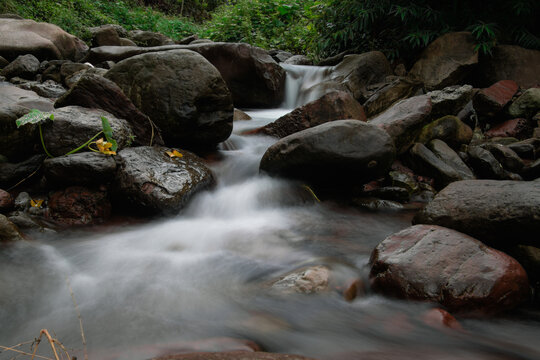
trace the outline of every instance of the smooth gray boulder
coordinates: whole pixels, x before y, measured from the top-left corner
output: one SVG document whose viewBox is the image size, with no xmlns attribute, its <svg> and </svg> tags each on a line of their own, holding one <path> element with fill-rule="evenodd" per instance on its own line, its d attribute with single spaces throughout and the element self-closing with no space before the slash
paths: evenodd
<svg viewBox="0 0 540 360">
<path fill-rule="evenodd" d="M 125 149 L 119 152 L 116 158 L 119 164 L 118 171 L 115 180 L 116 190 L 115 195 L 119 204 L 144 213 L 153 214 L 165 213 L 170 214 L 177 212 L 184 207 L 192 196 L 201 191 L 210 187 L 215 182 L 212 173 L 197 156 L 184 150 L 179 150 L 183 157 L 171 157 L 165 152 L 174 150 L 169 148 L 144 146 Z"/>
<path fill-rule="evenodd" d="M 117 166 L 113 157 L 108 155 L 92 152 L 82 152 L 69 155 L 46 159 L 43 164 L 44 168 L 44 175 L 49 183 L 57 185 L 97 185 L 106 184 L 113 179 Z"/>
<path fill-rule="evenodd" d="M 376 178 L 386 173 L 395 158 L 395 148 L 391 137 L 384 131 L 374 126 L 358 120 L 338 120 L 310 128 L 293 134 L 283 138 L 269 148 L 264 155 L 260 164 L 260 169 L 265 172 L 274 175 L 297 179 L 316 185 L 360 184 Z"/>
</svg>

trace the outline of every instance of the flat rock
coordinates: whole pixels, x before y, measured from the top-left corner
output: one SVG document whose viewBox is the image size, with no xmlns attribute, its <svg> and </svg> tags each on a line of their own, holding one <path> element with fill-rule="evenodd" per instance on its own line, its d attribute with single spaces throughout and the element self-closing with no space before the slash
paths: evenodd
<svg viewBox="0 0 540 360">
<path fill-rule="evenodd" d="M 426 95 L 421 95 L 401 101 L 391 107 L 384 112 L 374 118 L 369 120 L 369 123 L 375 125 L 384 130 L 391 136 L 395 143 L 397 152 L 401 154 L 407 151 L 423 128 L 426 125 L 432 120 L 431 115 L 432 106 L 430 97 Z"/>
<path fill-rule="evenodd" d="M 59 185 L 95 185 L 106 184 L 113 179 L 117 166 L 113 157 L 111 156 L 93 152 L 84 152 L 47 159 L 43 162 L 44 172 L 48 182 Z"/>
<path fill-rule="evenodd" d="M 81 40 L 69 34 L 56 25 L 45 23 L 39 23 L 32 20 L 28 20 L 0 18 L 0 55 L 9 60 L 13 60 L 20 55 L 32 54 L 41 60 L 52 59 L 68 59 L 77 61 L 83 58 L 88 50 L 88 46 Z"/>
<path fill-rule="evenodd" d="M 376 90 L 373 94 L 369 96 L 363 106 L 365 107 L 367 116 L 372 117 L 387 109 L 400 100 L 413 96 L 416 92 L 422 88 L 422 83 L 405 77 L 398 77 L 398 78 L 383 84 L 384 85 Z"/>
<path fill-rule="evenodd" d="M 488 138 L 503 137 L 510 137 L 522 140 L 528 138 L 532 135 L 533 129 L 531 122 L 524 118 L 518 118 L 514 119 L 508 120 L 494 126 L 483 134 Z"/>
<path fill-rule="evenodd" d="M 426 94 L 431 97 L 432 105 L 432 116 L 436 116 L 457 115 L 466 105 L 472 98 L 474 94 L 473 87 L 470 85 L 455 85 L 446 87 L 440 90 L 435 90 Z"/>
<path fill-rule="evenodd" d="M 411 161 L 416 172 L 422 175 L 431 177 L 435 179 L 436 188 L 440 189 L 452 182 L 460 180 L 464 180 L 462 176 L 456 169 L 439 158 L 423 144 L 417 143 L 411 148 L 410 153 Z"/>
<path fill-rule="evenodd" d="M 529 298 L 529 286 L 526 272 L 519 263 L 508 255 L 487 246 L 472 237 L 454 230 L 432 225 L 416 225 L 390 236 L 377 246 L 373 252 L 370 261 L 371 267 L 370 278 L 373 290 L 384 294 L 406 299 L 438 302 L 452 311 L 475 315 L 496 313 L 514 308 Z"/>
<path fill-rule="evenodd" d="M 252 132 L 256 134 L 263 134 L 280 138 L 287 136 L 299 131 L 303 130 L 328 122 L 338 120 L 352 119 L 366 121 L 366 117 L 363 107 L 347 92 L 335 91 L 324 95 L 320 98 L 300 107 L 269 124 Z"/>
<path fill-rule="evenodd" d="M 55 107 L 63 107 L 71 105 L 76 105 L 88 108 L 98 108 L 113 114 L 116 118 L 124 119 L 129 122 L 135 136 L 133 143 L 137 145 L 163 145 L 163 141 L 160 130 L 149 117 L 141 112 L 122 91 L 116 83 L 97 74 L 87 72 L 81 76 L 79 80 L 71 89 L 55 102 Z"/>
<path fill-rule="evenodd" d="M 423 52 L 420 58 L 413 66 L 409 73 L 411 77 L 416 78 L 423 81 L 427 90 L 434 90 L 461 83 L 472 71 L 478 63 L 478 53 L 474 50 L 475 46 L 475 40 L 470 32 L 456 32 L 443 35 L 432 42 Z"/>
<path fill-rule="evenodd" d="M 517 92 L 519 88 L 518 84 L 512 80 L 501 80 L 487 88 L 482 89 L 474 96 L 473 101 L 474 108 L 480 116 L 490 118 L 495 116 L 503 110 L 512 99 Z"/>
<path fill-rule="evenodd" d="M 47 80 L 42 83 L 38 82 L 30 82 L 25 84 L 19 85 L 20 88 L 33 91 L 40 96 L 47 98 L 55 99 L 60 97 L 65 94 L 67 90 L 60 84 L 51 80 Z"/>
<path fill-rule="evenodd" d="M 104 76 L 117 84 L 138 109 L 148 116 L 161 130 L 165 143 L 171 146 L 198 148 L 210 148 L 227 139 L 232 132 L 233 108 L 232 98 L 225 82 L 216 68 L 202 56 L 193 51 L 181 50 L 172 50 L 138 55 L 119 62 Z"/>
<path fill-rule="evenodd" d="M 102 124 L 101 115 L 107 118 L 113 131 L 113 137 L 117 142 L 119 150 L 125 147 L 132 141 L 133 133 L 127 121 L 120 119 L 105 111 L 98 109 L 90 109 L 77 106 L 68 106 L 53 110 L 54 120 L 43 125 L 43 138 L 47 148 L 52 155 L 57 156 L 64 155 L 70 151 L 75 149 L 84 144 L 102 130 Z M 80 151 L 89 151 L 87 148 Z"/>
<path fill-rule="evenodd" d="M 462 180 L 471 180 L 475 178 L 473 173 L 470 168 L 466 165 L 458 154 L 443 141 L 439 139 L 435 139 L 428 142 L 427 146 L 434 154 L 446 164 L 450 166 L 455 169 L 460 176 Z"/>
<path fill-rule="evenodd" d="M 313 184 L 332 185 L 347 183 L 354 183 L 361 184 L 385 174 L 390 167 L 395 157 L 395 150 L 393 142 L 389 135 L 377 127 L 358 120 L 338 120 L 313 127 L 293 134 L 283 138 L 269 148 L 261 160 L 260 169 L 270 174 L 303 180 Z"/>
<path fill-rule="evenodd" d="M 525 244 L 536 246 L 540 244 L 537 234 L 540 230 L 540 187 L 537 182 L 504 181 L 488 180 L 466 180 L 452 183 L 440 192 L 412 221 L 416 224 L 433 224 L 455 229 L 488 243 L 499 242 L 506 245 Z"/>
<path fill-rule="evenodd" d="M 116 195 L 121 203 L 145 213 L 155 214 L 160 213 L 175 213 L 185 206 L 191 197 L 197 193 L 210 187 L 215 182 L 212 173 L 197 156 L 184 150 L 180 151 L 183 156 L 170 158 L 166 153 L 170 148 L 144 146 L 125 149 L 119 152 L 117 158 L 119 166 L 115 182 L 117 189 Z"/>
</svg>

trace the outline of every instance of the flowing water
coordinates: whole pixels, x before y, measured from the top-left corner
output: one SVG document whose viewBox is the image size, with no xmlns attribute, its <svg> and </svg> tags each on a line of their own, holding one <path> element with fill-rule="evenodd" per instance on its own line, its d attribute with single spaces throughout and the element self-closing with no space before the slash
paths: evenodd
<svg viewBox="0 0 540 360">
<path fill-rule="evenodd" d="M 392 300 L 370 293 L 351 302 L 345 301 L 341 293 L 344 285 L 359 277 L 367 281 L 367 263 L 372 249 L 388 235 L 410 225 L 412 213 L 406 211 L 366 212 L 318 202 L 300 184 L 259 175 L 258 164 L 263 153 L 275 140 L 266 137 L 240 136 L 242 132 L 265 124 L 286 113 L 284 109 L 249 111 L 254 120 L 235 123 L 234 135 L 222 145 L 221 160 L 211 165 L 219 182 L 215 189 L 199 194 L 180 215 L 147 224 L 87 232 L 58 234 L 0 249 L 0 345 L 11 345 L 31 340 L 45 327 L 82 359 L 79 323 L 66 281 L 68 277 L 82 317 L 90 359 L 144 359 L 181 349 L 190 341 L 226 337 L 254 340 L 267 351 L 294 353 L 321 359 L 361 359 L 359 353 L 384 358 L 396 353 L 401 358 L 540 359 L 540 315 L 530 310 L 517 312 L 508 317 L 479 320 L 461 320 L 464 331 L 447 331 L 428 326 L 422 318 L 431 305 Z M 288 272 L 311 265 L 326 265 L 335 279 L 327 292 L 316 294 L 285 294 L 268 286 Z M 0 359 L 11 359 L 14 353 L 2 352 Z"/>
</svg>

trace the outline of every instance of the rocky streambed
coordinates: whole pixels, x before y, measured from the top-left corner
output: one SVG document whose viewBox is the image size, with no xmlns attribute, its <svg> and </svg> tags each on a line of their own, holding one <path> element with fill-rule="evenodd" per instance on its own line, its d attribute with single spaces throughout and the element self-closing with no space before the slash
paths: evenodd
<svg viewBox="0 0 540 360">
<path fill-rule="evenodd" d="M 0 345 L 7 346 L 30 340 L 46 327 L 77 355 L 82 356 L 77 310 L 82 314 L 90 358 L 245 359 L 323 359 L 420 358 L 537 359 L 540 352 L 535 340 L 540 332 L 537 292 L 540 288 L 540 225 L 539 136 L 540 106 L 538 52 L 500 44 L 491 58 L 479 58 L 469 33 L 450 33 L 434 41 L 407 73 L 402 66 L 393 67 L 381 52 L 347 55 L 324 67 L 293 65 L 306 59 L 277 51 L 269 52 L 244 44 L 215 43 L 199 40 L 179 45 L 157 33 L 127 32 L 116 26 L 93 28 L 93 48 L 52 25 L 20 19 L 0 19 L 0 155 L 0 281 L 2 285 Z M 108 132 L 101 118 L 107 118 L 117 146 L 112 154 L 108 138 L 65 156 L 94 136 Z M 54 120 L 17 127 L 15 121 L 34 109 L 53 115 Z M 70 286 L 79 305 L 73 307 Z M 14 356 L 5 348 L 0 358 Z"/>
</svg>

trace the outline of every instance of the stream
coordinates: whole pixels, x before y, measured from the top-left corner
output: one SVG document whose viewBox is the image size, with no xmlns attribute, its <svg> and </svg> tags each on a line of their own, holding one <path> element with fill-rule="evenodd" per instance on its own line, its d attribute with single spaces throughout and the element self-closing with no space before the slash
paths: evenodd
<svg viewBox="0 0 540 360">
<path fill-rule="evenodd" d="M 298 354 L 319 359 L 360 359 L 368 353 L 378 358 L 433 359 L 540 359 L 540 311 L 531 309 L 521 309 L 505 316 L 487 319 L 459 319 L 463 331 L 431 327 L 422 316 L 434 305 L 396 300 L 369 293 L 348 303 L 343 297 L 341 288 L 332 283 L 328 291 L 316 294 L 283 293 L 268 285 L 292 271 L 310 266 L 326 265 L 340 286 L 360 277 L 367 284 L 369 256 L 373 248 L 388 235 L 410 226 L 413 213 L 404 209 L 375 212 L 343 207 L 330 202 L 319 202 L 300 184 L 259 174 L 259 160 L 275 139 L 257 136 L 241 136 L 243 132 L 267 124 L 312 98 L 305 77 L 312 67 L 292 67 L 289 71 L 287 99 L 281 109 L 246 110 L 254 120 L 236 122 L 233 134 L 219 149 L 221 160 L 209 164 L 219 182 L 214 189 L 197 195 L 179 215 L 141 225 L 127 225 L 61 233 L 15 244 L 0 251 L 0 345 L 9 346 L 34 339 L 44 327 L 78 357 L 83 358 L 79 323 L 66 278 L 70 284 L 81 314 L 90 359 L 122 359 L 141 360 L 173 352 L 189 342 L 213 338 L 228 337 L 253 340 L 266 351 Z M 309 81 L 320 81 L 324 74 L 309 74 Z M 14 353 L 0 352 L 0 359 L 12 359 Z"/>
</svg>

